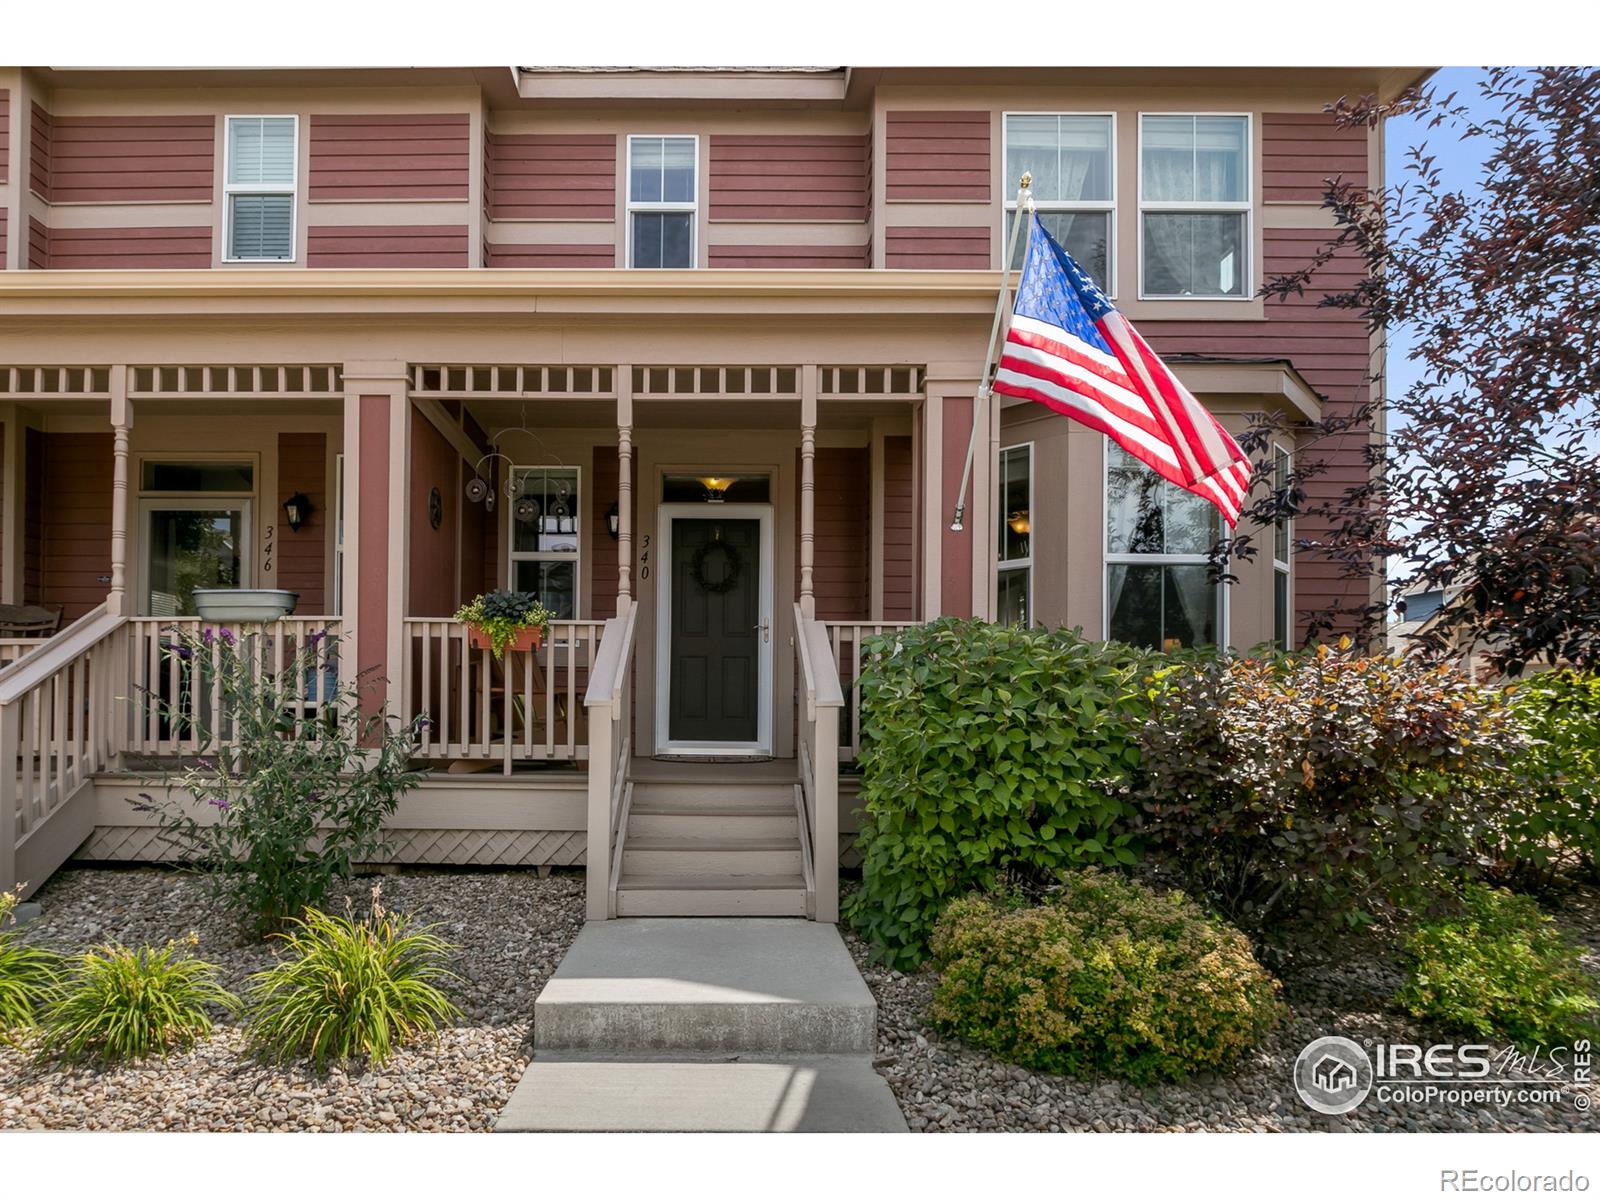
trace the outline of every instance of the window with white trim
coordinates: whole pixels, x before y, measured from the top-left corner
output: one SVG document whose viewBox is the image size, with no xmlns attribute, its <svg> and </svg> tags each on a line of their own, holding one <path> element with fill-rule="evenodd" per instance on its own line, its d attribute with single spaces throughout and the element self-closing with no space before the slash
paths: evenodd
<svg viewBox="0 0 1600 1200">
<path fill-rule="evenodd" d="M 295 259 L 295 207 L 298 119 L 294 116 L 227 116 L 226 121 L 224 190 L 225 216 L 224 256 L 226 262 L 286 262 Z"/>
<path fill-rule="evenodd" d="M 1292 649 L 1293 636 L 1291 549 L 1292 545 L 1292 519 L 1284 507 L 1285 493 L 1289 487 L 1292 459 L 1289 451 L 1275 444 L 1273 448 L 1273 489 L 1280 509 L 1273 522 L 1273 545 L 1272 549 L 1274 644 L 1283 649 Z"/>
<path fill-rule="evenodd" d="M 1009 237 L 1016 207 L 1015 187 L 1024 172 L 1032 173 L 1031 189 L 1042 224 L 1108 295 L 1113 294 L 1114 192 L 1114 117 L 1107 114 L 1038 113 L 1006 113 L 1003 126 L 1006 199 L 1002 244 Z M 1013 253 L 1013 270 L 1021 267 L 1026 241 L 1020 241 Z"/>
<path fill-rule="evenodd" d="M 999 496 L 998 559 L 997 564 L 998 576 L 996 620 L 1003 625 L 1030 625 L 1032 621 L 1031 511 L 1032 507 L 1032 443 L 1001 449 L 998 464 Z"/>
<path fill-rule="evenodd" d="M 697 136 L 632 135 L 628 136 L 628 266 L 642 268 L 687 268 L 695 266 L 695 231 L 697 212 Z"/>
<path fill-rule="evenodd" d="M 1249 117 L 1241 115 L 1176 114 L 1142 114 L 1140 120 L 1140 197 L 1141 296 L 1148 298 L 1248 298 L 1250 294 L 1248 263 L 1251 193 L 1251 138 Z"/>
<path fill-rule="evenodd" d="M 509 510 L 509 538 L 510 588 L 535 594 L 542 604 L 560 620 L 576 619 L 579 612 L 579 570 L 582 532 L 578 467 L 536 466 L 512 468 L 505 501 Z"/>
<path fill-rule="evenodd" d="M 1207 501 L 1163 479 L 1133 456 L 1108 440 L 1106 444 L 1106 532 L 1105 577 L 1107 638 L 1153 649 L 1167 650 L 1222 642 L 1223 585 L 1210 577 L 1208 552 L 1218 537 L 1218 510 Z"/>
</svg>

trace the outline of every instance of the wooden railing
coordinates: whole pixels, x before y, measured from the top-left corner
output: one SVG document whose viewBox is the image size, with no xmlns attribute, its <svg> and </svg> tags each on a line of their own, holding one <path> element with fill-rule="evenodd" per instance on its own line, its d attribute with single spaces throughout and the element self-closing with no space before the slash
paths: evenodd
<svg viewBox="0 0 1600 1200">
<path fill-rule="evenodd" d="M 638 603 L 632 600 L 621 614 L 604 622 L 598 653 L 593 662 L 584 703 L 588 714 L 588 747 L 586 863 L 586 909 L 589 920 L 604 920 L 615 915 L 614 856 L 620 859 L 621 838 L 631 792 L 627 777 L 631 750 L 633 652 Z"/>
<path fill-rule="evenodd" d="M 547 641 L 538 651 L 510 652 L 497 661 L 489 650 L 471 648 L 465 625 L 447 618 L 410 618 L 405 621 L 407 651 L 404 663 L 404 718 L 427 717 L 416 754 L 430 760 L 499 761 L 508 775 L 517 761 L 578 760 L 588 757 L 583 698 L 593 680 L 603 621 L 552 621 Z"/>
<path fill-rule="evenodd" d="M 281 677 L 301 649 L 314 642 L 319 648 L 317 665 L 293 672 L 282 680 L 285 712 L 294 722 L 297 736 L 316 737 L 321 726 L 320 720 L 339 685 L 338 616 L 292 616 L 268 623 L 230 623 L 195 617 L 130 617 L 125 697 L 130 701 L 116 719 L 126 724 L 125 749 L 145 755 L 193 755 L 235 744 L 232 718 L 222 698 L 221 662 L 225 640 L 230 639 L 264 672 Z M 182 633 L 202 640 L 198 652 L 183 645 Z"/>
<path fill-rule="evenodd" d="M 0 892 L 26 883 L 28 892 L 39 886 L 92 831 L 93 815 L 84 804 L 72 805 L 75 796 L 94 774 L 109 765 L 119 749 L 119 731 L 110 717 L 117 692 L 126 682 L 127 619 L 110 615 L 102 604 L 20 661 L 0 669 Z"/>
<path fill-rule="evenodd" d="M 26 655 L 49 644 L 49 637 L 0 637 L 0 667 L 4 667 L 22 659 Z"/>
<path fill-rule="evenodd" d="M 827 630 L 822 623 L 804 616 L 798 603 L 794 609 L 801 709 L 798 715 L 798 755 L 806 821 L 803 835 L 808 839 L 815 882 L 812 918 L 823 923 L 838 921 L 838 766 L 840 755 L 839 719 L 844 700 Z"/>
<path fill-rule="evenodd" d="M 829 653 L 848 701 L 841 729 L 840 761 L 855 761 L 859 755 L 861 739 L 861 678 L 865 663 L 862 645 L 865 638 L 916 626 L 916 621 L 828 621 L 821 623 L 826 627 Z"/>
</svg>

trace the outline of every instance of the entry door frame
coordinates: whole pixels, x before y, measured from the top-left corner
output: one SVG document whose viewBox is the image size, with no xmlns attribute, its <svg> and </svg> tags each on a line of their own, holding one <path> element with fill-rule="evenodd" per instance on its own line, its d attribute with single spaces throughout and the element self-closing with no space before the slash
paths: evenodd
<svg viewBox="0 0 1600 1200">
<path fill-rule="evenodd" d="M 155 615 L 149 613 L 150 555 L 153 549 L 150 532 L 150 516 L 157 511 L 237 511 L 241 513 L 240 536 L 240 588 L 254 588 L 253 518 L 254 496 L 243 493 L 196 493 L 183 494 L 161 493 L 140 496 L 137 505 L 137 533 L 130 540 L 134 547 L 133 610 L 139 615 Z"/>
<path fill-rule="evenodd" d="M 701 503 L 661 503 L 657 509 L 657 562 L 666 568 L 657 570 L 657 611 L 655 713 L 655 753 L 664 755 L 769 757 L 773 752 L 773 725 L 776 616 L 773 608 L 775 572 L 775 509 L 772 503 Z M 757 739 L 753 742 L 672 742 L 670 736 L 673 556 L 672 524 L 675 519 L 713 520 L 720 518 L 739 520 L 757 519 L 760 523 L 758 610 L 767 632 L 759 644 L 757 698 Z"/>
</svg>

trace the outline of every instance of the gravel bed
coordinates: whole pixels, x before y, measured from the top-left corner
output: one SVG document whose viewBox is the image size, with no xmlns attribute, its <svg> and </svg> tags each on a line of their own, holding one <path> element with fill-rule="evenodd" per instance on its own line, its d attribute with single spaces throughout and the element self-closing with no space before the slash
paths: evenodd
<svg viewBox="0 0 1600 1200">
<path fill-rule="evenodd" d="M 1372 936 L 1343 935 L 1301 945 L 1274 962 L 1290 1015 L 1234 1075 L 1201 1074 L 1183 1083 L 1142 1088 L 1116 1079 L 1067 1077 L 1025 1070 L 938 1034 L 926 1017 L 938 977 L 929 970 L 908 974 L 870 963 L 864 942 L 841 925 L 845 940 L 879 1005 L 877 1069 L 888 1081 L 913 1131 L 1415 1131 L 1595 1131 L 1593 1105 L 1600 1100 L 1600 1081 L 1580 1088 L 1566 1083 L 1562 1103 L 1480 1108 L 1379 1100 L 1375 1091 L 1352 1113 L 1339 1117 L 1318 1114 L 1301 1104 L 1290 1077 L 1297 1054 L 1312 1040 L 1329 1034 L 1388 1042 L 1469 1041 L 1426 1026 L 1394 1008 L 1389 999 L 1403 978 L 1392 947 Z M 1591 950 L 1585 965 L 1600 975 L 1600 889 L 1586 887 L 1567 894 L 1555 916 Z M 1509 1078 L 1530 1078 L 1526 1073 L 1507 1072 Z M 1580 1095 L 1592 1107 L 1579 1108 Z"/>
<path fill-rule="evenodd" d="M 39 1065 L 24 1048 L 0 1046 L 0 1128 L 158 1130 L 377 1130 L 464 1131 L 489 1129 L 528 1065 L 533 1001 L 584 923 L 582 873 L 539 878 L 532 872 L 406 872 L 381 878 L 383 904 L 392 911 L 415 914 L 458 948 L 454 968 L 466 981 L 457 999 L 464 1015 L 438 1038 L 398 1052 L 381 1069 L 319 1072 L 306 1063 L 279 1066 L 260 1062 L 246 1050 L 241 1030 L 227 1023 L 187 1053 L 116 1067 Z M 24 927 L 27 938 L 71 952 L 109 941 L 156 944 L 198 933 L 197 954 L 218 965 L 225 986 L 238 992 L 249 975 L 273 962 L 273 943 L 243 940 L 210 900 L 205 882 L 192 875 L 158 869 L 77 868 L 60 871 L 38 893 L 44 915 Z M 354 880 L 346 889 L 360 912 L 377 877 Z M 342 898 L 329 907 L 342 912 Z"/>
</svg>

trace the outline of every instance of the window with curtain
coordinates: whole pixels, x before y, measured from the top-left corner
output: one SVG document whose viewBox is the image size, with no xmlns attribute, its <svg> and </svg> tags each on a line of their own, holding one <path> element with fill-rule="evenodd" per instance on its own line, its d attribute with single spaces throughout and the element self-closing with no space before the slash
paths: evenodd
<svg viewBox="0 0 1600 1200">
<path fill-rule="evenodd" d="M 1273 587 L 1274 643 L 1284 649 L 1292 649 L 1293 627 L 1291 603 L 1292 591 L 1291 571 L 1292 519 L 1281 511 L 1274 521 L 1273 536 Z M 1291 459 L 1289 451 L 1280 446 L 1273 445 L 1273 487 L 1281 508 L 1283 496 L 1289 486 L 1291 471 Z"/>
<path fill-rule="evenodd" d="M 695 266 L 695 231 L 697 196 L 697 138 L 693 136 L 653 136 L 631 135 L 628 140 L 628 265 L 641 268 L 686 268 Z"/>
<path fill-rule="evenodd" d="M 1141 292 L 1151 298 L 1246 298 L 1251 294 L 1247 265 L 1249 234 L 1251 138 L 1247 116 L 1144 114 L 1140 126 Z"/>
<path fill-rule="evenodd" d="M 1218 516 L 1214 505 L 1164 480 L 1131 455 L 1108 440 L 1106 480 L 1106 637 L 1151 649 L 1174 649 L 1220 642 L 1222 585 L 1209 578 L 1207 552 L 1218 538 Z"/>
<path fill-rule="evenodd" d="M 1032 444 L 1025 444 L 1001 450 L 998 463 L 999 497 L 997 620 L 1002 625 L 1032 624 L 1031 556 Z"/>
<path fill-rule="evenodd" d="M 1041 223 L 1109 296 L 1113 291 L 1112 253 L 1114 212 L 1113 117 L 1108 114 L 1060 114 L 1014 113 L 1004 117 L 1006 203 L 1002 245 L 1009 236 L 1016 206 L 1015 188 L 1024 171 L 1033 174 L 1031 187 Z M 1020 269 L 1026 243 L 1020 241 L 1013 254 L 1013 269 Z"/>
<path fill-rule="evenodd" d="M 227 120 L 224 183 L 226 212 L 225 255 L 228 261 L 291 261 L 294 257 L 297 121 L 295 116 L 229 116 Z"/>
<path fill-rule="evenodd" d="M 505 500 L 510 511 L 509 536 L 510 587 L 532 593 L 560 620 L 576 620 L 579 610 L 579 568 L 583 522 L 579 501 L 579 473 L 576 467 L 514 467 L 511 472 L 512 483 Z"/>
</svg>

